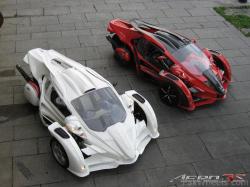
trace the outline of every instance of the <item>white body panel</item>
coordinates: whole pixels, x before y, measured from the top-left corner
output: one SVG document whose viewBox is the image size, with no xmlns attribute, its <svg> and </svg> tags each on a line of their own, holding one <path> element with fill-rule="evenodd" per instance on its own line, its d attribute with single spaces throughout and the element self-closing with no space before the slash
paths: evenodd
<svg viewBox="0 0 250 187">
<path fill-rule="evenodd" d="M 33 87 L 32 86 L 30 83 L 26 83 L 24 87 L 24 94 L 27 99 L 29 102 L 30 103 L 35 106 L 38 106 L 39 104 L 39 97 L 37 92 L 35 88 Z"/>
<path fill-rule="evenodd" d="M 135 162 L 140 154 L 142 154 L 146 146 L 152 138 L 156 138 L 159 136 L 157 120 L 154 112 L 147 100 L 140 96 L 134 97 L 134 94 L 139 94 L 133 90 L 125 92 L 122 96 L 118 94 L 110 82 L 91 69 L 80 64 L 64 56 L 53 50 L 33 49 L 25 56 L 24 61 L 29 64 L 33 76 L 39 84 L 40 90 L 39 112 L 44 125 L 48 126 L 51 135 L 58 140 L 65 150 L 69 160 L 69 165 L 68 170 L 80 177 L 86 176 L 93 171 L 105 169 L 115 168 L 122 164 L 130 164 Z M 115 95 L 121 103 L 126 113 L 124 120 L 108 127 L 103 131 L 97 131 L 89 128 L 87 124 L 76 110 L 71 101 L 85 94 L 90 90 L 97 90 L 107 87 L 111 88 Z M 141 121 L 134 116 L 135 104 L 145 113 L 146 119 Z M 69 134 L 70 138 L 64 138 L 55 133 L 55 129 L 61 127 Z M 67 111 L 60 110 L 60 105 L 66 106 Z M 80 144 L 75 137 L 76 135 L 81 138 Z M 56 91 L 58 95 L 55 100 L 54 92 Z M 81 141 L 85 147 L 80 148 Z M 53 103 L 57 101 L 57 106 Z M 75 126 L 80 128 L 73 129 Z M 68 124 L 66 129 L 65 123 Z"/>
</svg>

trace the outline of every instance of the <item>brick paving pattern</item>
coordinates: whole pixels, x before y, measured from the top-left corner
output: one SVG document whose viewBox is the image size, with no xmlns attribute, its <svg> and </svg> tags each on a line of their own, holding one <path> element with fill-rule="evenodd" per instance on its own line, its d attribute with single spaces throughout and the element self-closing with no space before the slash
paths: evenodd
<svg viewBox="0 0 250 187">
<path fill-rule="evenodd" d="M 109 186 L 181 186 L 181 184 L 170 183 L 169 180 L 181 174 L 193 174 L 212 175 L 228 173 L 250 172 L 250 39 L 244 36 L 215 12 L 212 7 L 224 4 L 237 4 L 236 0 L 0 0 L 0 9 L 6 18 L 4 24 L 0 31 L 0 117 L 0 183 L 0 187 L 35 186 L 45 187 L 68 186 Z M 147 98 L 151 103 L 157 115 L 159 123 L 160 138 L 150 143 L 137 163 L 111 170 L 94 172 L 86 178 L 78 178 L 63 169 L 55 162 L 50 153 L 49 144 L 50 137 L 46 129 L 41 125 L 37 109 L 26 103 L 23 94 L 23 80 L 15 69 L 15 65 L 19 63 L 27 70 L 27 66 L 21 61 L 28 50 L 37 47 L 48 49 L 52 48 L 81 63 L 94 69 L 112 82 L 118 82 L 117 88 L 120 93 L 130 89 L 135 89 Z M 167 107 L 160 102 L 157 93 L 157 88 L 152 84 L 135 76 L 135 71 L 118 66 L 113 57 L 113 52 L 110 45 L 105 39 L 106 27 L 109 20 L 117 17 L 126 19 L 139 18 L 191 37 L 196 38 L 201 46 L 216 49 L 224 53 L 229 59 L 232 66 L 233 76 L 233 81 L 230 87 L 227 99 L 209 106 L 200 107 L 195 112 L 187 112 L 180 109 Z"/>
</svg>

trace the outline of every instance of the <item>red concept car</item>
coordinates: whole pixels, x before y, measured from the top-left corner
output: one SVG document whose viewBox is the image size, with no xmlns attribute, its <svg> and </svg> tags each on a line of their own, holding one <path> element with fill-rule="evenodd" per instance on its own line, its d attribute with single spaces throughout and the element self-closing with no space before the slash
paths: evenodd
<svg viewBox="0 0 250 187">
<path fill-rule="evenodd" d="M 196 106 L 199 106 L 212 103 L 225 98 L 228 86 L 231 79 L 231 69 L 227 60 L 223 55 L 216 51 L 212 50 L 206 48 L 202 49 L 197 45 L 195 41 L 181 35 L 139 20 L 133 20 L 130 22 L 119 19 L 115 19 L 109 22 L 107 30 L 111 33 L 107 35 L 107 40 L 111 43 L 115 53 L 115 58 L 124 65 L 134 62 L 138 75 L 146 75 L 151 77 L 158 82 L 160 86 L 159 93 L 161 100 L 165 103 L 172 106 L 178 106 L 187 110 L 194 110 Z"/>
</svg>

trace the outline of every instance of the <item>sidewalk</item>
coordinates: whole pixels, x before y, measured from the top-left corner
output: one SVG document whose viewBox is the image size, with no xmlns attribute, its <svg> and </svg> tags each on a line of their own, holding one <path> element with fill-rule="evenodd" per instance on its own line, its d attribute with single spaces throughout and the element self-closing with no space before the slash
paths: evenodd
<svg viewBox="0 0 250 187">
<path fill-rule="evenodd" d="M 236 0 L 114 0 L 0 0 L 0 9 L 5 17 L 4 24 L 0 31 L 0 115 L 9 118 L 4 122 L 0 123 L 0 186 L 4 187 L 35 186 L 49 187 L 64 186 L 94 186 L 98 187 L 135 186 L 182 186 L 168 181 L 182 174 L 193 175 L 222 175 L 226 173 L 250 173 L 250 47 L 250 38 L 247 38 L 216 13 L 212 8 L 224 4 L 237 4 Z M 158 118 L 161 137 L 150 143 L 145 152 L 135 164 L 105 171 L 93 172 L 90 176 L 80 179 L 61 168 L 55 161 L 50 153 L 49 146 L 50 137 L 46 129 L 42 125 L 38 115 L 38 111 L 27 103 L 23 95 L 23 80 L 14 68 L 17 63 L 25 67 L 27 66 L 21 61 L 28 49 L 37 48 L 54 49 L 79 62 L 94 69 L 109 80 L 118 82 L 117 88 L 120 93 L 130 89 L 135 89 L 147 98 L 153 106 Z M 132 69 L 125 69 L 117 65 L 113 58 L 113 52 L 110 45 L 105 37 L 107 24 L 110 19 L 119 17 L 127 19 L 140 18 L 148 22 L 162 26 L 192 38 L 196 38 L 201 46 L 215 49 L 220 51 L 228 57 L 232 66 L 233 76 L 233 82 L 230 87 L 228 97 L 225 101 L 199 108 L 193 112 L 188 112 L 175 108 L 170 108 L 162 104 L 159 100 L 156 87 L 137 77 Z"/>
</svg>

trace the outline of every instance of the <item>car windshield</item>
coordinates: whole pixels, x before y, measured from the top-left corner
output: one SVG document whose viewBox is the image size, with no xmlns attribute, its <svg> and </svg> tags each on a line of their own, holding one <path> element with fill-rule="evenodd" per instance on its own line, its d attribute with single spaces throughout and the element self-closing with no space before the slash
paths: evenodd
<svg viewBox="0 0 250 187">
<path fill-rule="evenodd" d="M 187 45 L 186 45 L 181 48 L 180 48 L 172 54 L 185 68 L 193 74 L 196 75 L 202 75 L 205 70 L 209 69 L 210 65 L 209 59 L 207 57 L 202 51 L 202 50 L 198 48 L 195 44 L 189 44 Z"/>
<path fill-rule="evenodd" d="M 126 116 L 126 112 L 122 104 L 119 99 L 115 94 L 113 90 L 109 87 L 99 89 L 88 92 L 81 96 L 71 101 L 72 104 L 75 109 L 82 119 L 91 130 L 104 132 L 102 131 L 104 131 L 109 127 L 119 122 L 123 122 L 125 120 Z"/>
</svg>

